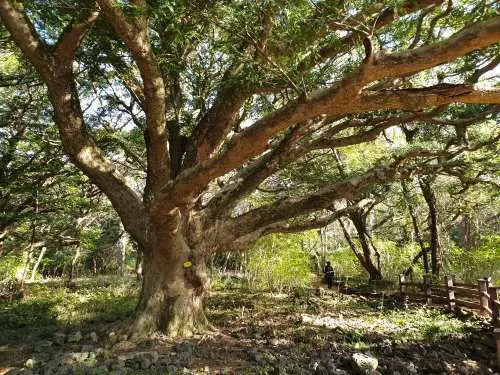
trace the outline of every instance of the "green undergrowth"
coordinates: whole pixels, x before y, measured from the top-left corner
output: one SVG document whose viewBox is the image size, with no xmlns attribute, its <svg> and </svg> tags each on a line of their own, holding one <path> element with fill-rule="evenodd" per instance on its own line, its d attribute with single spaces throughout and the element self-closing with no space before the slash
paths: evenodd
<svg viewBox="0 0 500 375">
<path fill-rule="evenodd" d="M 306 357 L 326 347 L 345 352 L 368 350 L 374 353 L 382 353 L 385 347 L 403 347 L 418 344 L 430 345 L 470 335 L 482 326 L 480 321 L 472 317 L 459 319 L 442 310 L 412 304 L 408 309 L 401 309 L 397 302 L 389 299 L 368 299 L 354 296 L 340 295 L 335 291 L 323 291 L 319 293 L 313 289 L 298 289 L 290 293 L 257 292 L 235 286 L 229 290 L 213 290 L 205 302 L 208 319 L 223 333 L 252 346 L 261 347 L 269 344 L 273 348 L 297 348 Z M 78 280 L 76 289 L 67 289 L 61 282 L 28 285 L 27 296 L 22 301 L 0 302 L 0 345 L 9 345 L 12 349 L 23 342 L 36 342 L 40 340 L 51 340 L 55 331 L 73 332 L 77 330 L 84 332 L 106 330 L 113 324 L 127 318 L 133 311 L 138 297 L 138 283 L 131 279 L 103 278 Z"/>
<path fill-rule="evenodd" d="M 26 297 L 22 300 L 0 301 L 0 332 L 4 333 L 0 336 L 0 344 L 25 339 L 27 334 L 31 337 L 43 337 L 59 330 L 78 329 L 121 320 L 130 315 L 137 303 L 138 287 L 131 279 L 112 277 L 98 277 L 94 279 L 84 279 L 76 281 L 76 288 L 69 289 L 65 287 L 63 282 L 57 281 L 42 284 L 36 283 L 26 285 Z"/>
<path fill-rule="evenodd" d="M 207 308 L 209 317 L 218 327 L 242 331 L 236 336 L 251 335 L 258 339 L 269 338 L 286 338 L 297 344 L 309 346 L 327 345 L 333 342 L 347 349 L 378 351 L 381 346 L 407 345 L 417 342 L 426 344 L 452 337 L 459 337 L 469 334 L 481 326 L 481 322 L 472 316 L 465 319 L 460 319 L 441 309 L 427 307 L 415 304 L 406 309 L 402 309 L 397 302 L 389 299 L 366 299 L 353 296 L 339 295 L 334 292 L 319 296 L 312 293 L 308 294 L 290 295 L 267 293 L 245 293 L 235 290 L 215 293 L 208 302 Z M 307 319 L 315 321 L 312 324 Z"/>
</svg>

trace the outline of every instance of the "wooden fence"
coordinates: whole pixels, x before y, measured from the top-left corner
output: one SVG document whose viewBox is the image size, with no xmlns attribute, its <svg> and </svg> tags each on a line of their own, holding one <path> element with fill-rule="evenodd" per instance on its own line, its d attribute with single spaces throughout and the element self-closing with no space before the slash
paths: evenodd
<svg viewBox="0 0 500 375">
<path fill-rule="evenodd" d="M 460 307 L 464 307 L 478 311 L 483 314 L 491 317 L 493 326 L 497 350 L 497 362 L 500 369 L 500 303 L 499 299 L 500 287 L 491 285 L 490 283 L 491 277 L 479 279 L 477 285 L 460 283 L 456 282 L 452 276 L 445 277 L 443 284 L 436 284 L 431 282 L 430 276 L 426 275 L 422 283 L 412 282 L 406 281 L 405 276 L 400 274 L 399 281 L 399 290 L 401 299 L 406 306 L 408 299 L 421 300 L 428 304 L 435 304 L 446 305 L 452 312 Z"/>
</svg>

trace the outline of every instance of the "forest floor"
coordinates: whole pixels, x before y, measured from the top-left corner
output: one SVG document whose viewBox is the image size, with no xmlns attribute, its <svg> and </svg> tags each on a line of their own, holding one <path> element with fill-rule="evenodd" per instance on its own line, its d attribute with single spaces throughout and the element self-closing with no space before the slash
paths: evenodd
<svg viewBox="0 0 500 375">
<path fill-rule="evenodd" d="M 172 340 L 160 336 L 141 342 L 131 342 L 119 332 L 136 305 L 138 285 L 133 279 L 101 278 L 80 280 L 75 289 L 69 290 L 59 283 L 31 284 L 24 299 L 20 301 L 0 302 L 0 374 L 278 374 L 373 374 L 493 374 L 497 372 L 494 342 L 491 327 L 482 318 L 469 314 L 455 317 L 440 309 L 411 305 L 406 311 L 390 300 L 374 300 L 325 292 L 321 297 L 308 292 L 296 292 L 289 295 L 249 291 L 239 288 L 215 289 L 207 300 L 207 316 L 219 331 L 182 340 Z"/>
</svg>

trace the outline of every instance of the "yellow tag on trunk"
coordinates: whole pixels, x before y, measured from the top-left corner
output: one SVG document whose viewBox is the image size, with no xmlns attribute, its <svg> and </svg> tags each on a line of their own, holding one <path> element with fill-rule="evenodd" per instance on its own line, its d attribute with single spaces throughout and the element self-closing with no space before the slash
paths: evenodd
<svg viewBox="0 0 500 375">
<path fill-rule="evenodd" d="M 183 263 L 183 267 L 185 268 L 189 268 L 193 265 L 192 264 L 190 261 L 186 261 Z"/>
</svg>

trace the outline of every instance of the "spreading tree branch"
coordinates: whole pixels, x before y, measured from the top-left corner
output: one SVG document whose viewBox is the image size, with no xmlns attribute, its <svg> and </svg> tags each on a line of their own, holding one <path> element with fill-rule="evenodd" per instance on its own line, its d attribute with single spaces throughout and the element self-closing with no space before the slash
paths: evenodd
<svg viewBox="0 0 500 375">
<path fill-rule="evenodd" d="M 147 132 L 146 143 L 148 154 L 148 164 L 147 183 L 152 192 L 156 192 L 170 180 L 170 158 L 168 148 L 168 134 L 166 112 L 166 93 L 164 81 L 149 39 L 147 11 L 145 1 L 135 1 L 133 5 L 140 14 L 127 18 L 121 9 L 111 0 L 97 0 L 105 17 L 114 29 L 117 36 L 129 49 L 142 77 L 144 99 L 142 104 L 146 117 Z M 138 90 L 131 88 L 132 92 L 137 95 Z"/>
<path fill-rule="evenodd" d="M 87 131 L 82 112 L 72 69 L 74 52 L 94 20 L 92 16 L 85 21 L 75 23 L 76 30 L 66 28 L 58 43 L 53 54 L 36 32 L 34 27 L 24 12 L 22 5 L 17 1 L 14 6 L 11 0 L 0 0 L 0 16 L 11 36 L 41 75 L 47 86 L 64 149 L 75 165 L 83 171 L 108 197 L 123 221 L 124 225 L 137 241 L 145 241 L 146 225 L 143 206 L 139 198 L 127 184 L 124 178 L 112 163 L 108 160 Z"/>
</svg>

